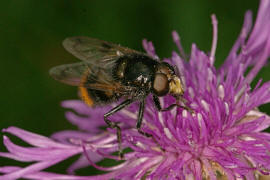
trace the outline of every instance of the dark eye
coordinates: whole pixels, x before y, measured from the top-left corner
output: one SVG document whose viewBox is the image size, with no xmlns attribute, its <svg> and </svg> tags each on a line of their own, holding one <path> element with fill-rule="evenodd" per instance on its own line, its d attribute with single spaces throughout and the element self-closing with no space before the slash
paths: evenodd
<svg viewBox="0 0 270 180">
<path fill-rule="evenodd" d="M 166 75 L 162 73 L 156 73 L 155 76 L 153 86 L 154 95 L 155 93 L 158 96 L 162 96 L 166 95 L 169 91 L 169 83 L 168 79 Z"/>
</svg>

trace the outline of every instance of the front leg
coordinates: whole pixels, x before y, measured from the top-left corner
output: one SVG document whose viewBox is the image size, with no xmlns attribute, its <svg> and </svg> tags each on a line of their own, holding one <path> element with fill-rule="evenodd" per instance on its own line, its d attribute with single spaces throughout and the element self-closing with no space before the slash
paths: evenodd
<svg viewBox="0 0 270 180">
<path fill-rule="evenodd" d="M 172 109 L 177 106 L 178 107 L 182 108 L 192 113 L 194 113 L 194 112 L 191 108 L 177 104 L 172 104 L 169 106 L 165 108 L 162 108 L 160 104 L 160 101 L 158 97 L 159 96 L 153 95 L 153 98 L 155 106 L 158 110 L 159 111 L 163 112 L 164 111 L 168 111 Z"/>
</svg>

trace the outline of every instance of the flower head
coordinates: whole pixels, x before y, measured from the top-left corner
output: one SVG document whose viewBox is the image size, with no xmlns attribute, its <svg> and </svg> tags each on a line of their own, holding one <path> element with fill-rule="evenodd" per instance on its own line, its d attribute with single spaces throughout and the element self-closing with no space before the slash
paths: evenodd
<svg viewBox="0 0 270 180">
<path fill-rule="evenodd" d="M 100 167 L 95 163 L 105 158 L 120 160 L 117 156 L 111 154 L 119 149 L 115 130 L 108 129 L 105 131 L 99 127 L 105 126 L 103 119 L 103 114 L 108 111 L 110 107 L 91 109 L 79 100 L 66 101 L 61 104 L 66 108 L 73 109 L 76 113 L 70 111 L 65 115 L 69 121 L 78 127 L 79 131 L 64 131 L 56 133 L 50 138 L 42 136 L 14 127 L 10 127 L 2 131 L 19 137 L 34 147 L 23 147 L 13 144 L 8 137 L 4 135 L 4 143 L 7 148 L 8 152 L 0 152 L 0 156 L 24 162 L 32 162 L 32 164 L 24 168 L 12 166 L 0 167 L 0 172 L 4 173 L 0 178 L 5 179 L 27 178 L 32 179 L 107 179 L 111 178 L 124 179 L 217 179 L 225 178 L 230 179 L 257 179 L 261 176 L 270 175 L 270 134 L 262 131 L 270 126 L 270 117 L 257 109 L 259 106 L 270 102 L 270 82 L 262 83 L 261 79 L 252 90 L 250 84 L 261 68 L 265 65 L 270 53 L 270 0 L 261 0 L 256 22 L 251 31 L 251 11 L 246 13 L 243 27 L 239 36 L 222 66 L 218 69 L 214 67 L 215 53 L 217 42 L 217 21 L 214 15 L 212 16 L 213 28 L 213 41 L 210 53 L 206 54 L 199 50 L 194 43 L 188 61 L 182 47 L 177 33 L 173 31 L 173 39 L 179 49 L 180 55 L 174 51 L 171 58 L 164 59 L 169 63 L 176 66 L 186 87 L 184 97 L 186 105 L 192 108 L 194 112 L 179 108 L 164 112 L 158 112 L 155 107 L 151 98 L 148 98 L 143 123 L 142 130 L 153 136 L 149 138 L 142 135 L 134 128 L 137 117 L 138 105 L 134 104 L 111 117 L 112 121 L 120 122 L 122 130 L 123 147 L 132 149 L 124 155 L 124 162 L 118 165 L 110 167 Z M 80 158 L 69 167 L 67 175 L 57 174 L 44 171 L 43 170 L 76 154 L 80 154 Z M 75 170 L 91 165 L 107 173 L 94 176 L 74 176 Z M 154 58 L 158 57 L 151 42 L 144 40 L 143 45 L 148 54 Z M 161 99 L 163 108 L 175 102 L 173 97 L 168 96 Z"/>
</svg>

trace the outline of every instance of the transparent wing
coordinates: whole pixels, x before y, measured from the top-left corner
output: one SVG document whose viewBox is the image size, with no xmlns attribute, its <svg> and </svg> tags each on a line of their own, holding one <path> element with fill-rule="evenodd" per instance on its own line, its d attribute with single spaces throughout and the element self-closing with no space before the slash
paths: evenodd
<svg viewBox="0 0 270 180">
<path fill-rule="evenodd" d="M 124 47 L 108 42 L 88 37 L 72 37 L 68 38 L 63 41 L 63 45 L 65 49 L 76 57 L 83 61 L 85 61 L 93 65 L 103 67 L 109 65 L 111 60 L 116 59 L 121 56 L 127 54 L 135 53 L 138 54 L 143 54 L 143 53 Z"/>
<path fill-rule="evenodd" d="M 79 86 L 81 82 L 81 80 L 85 72 L 88 71 L 89 66 L 85 63 L 79 62 L 81 63 L 67 64 L 61 65 L 54 67 L 50 69 L 49 74 L 55 79 L 63 83 L 75 86 Z"/>
<path fill-rule="evenodd" d="M 92 66 L 84 62 L 79 62 L 81 63 L 67 64 L 58 66 L 51 68 L 49 72 L 52 77 L 57 80 L 63 83 L 75 86 L 82 86 L 91 89 L 99 90 L 104 91 L 113 90 L 117 92 L 128 92 L 132 89 L 131 88 L 127 86 L 123 86 L 119 83 L 114 81 L 112 78 L 110 70 L 108 70 L 94 66 Z M 87 83 L 83 83 L 85 82 L 85 78 L 87 78 Z"/>
</svg>

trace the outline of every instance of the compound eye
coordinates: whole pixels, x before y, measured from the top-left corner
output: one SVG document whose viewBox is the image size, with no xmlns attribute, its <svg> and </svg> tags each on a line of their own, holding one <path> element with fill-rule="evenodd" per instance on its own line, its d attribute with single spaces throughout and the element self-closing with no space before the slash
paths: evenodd
<svg viewBox="0 0 270 180">
<path fill-rule="evenodd" d="M 155 75 L 154 84 L 153 82 L 153 87 L 154 93 L 158 96 L 162 96 L 166 95 L 169 91 L 169 83 L 168 79 L 166 75 L 162 73 L 156 73 Z"/>
</svg>

